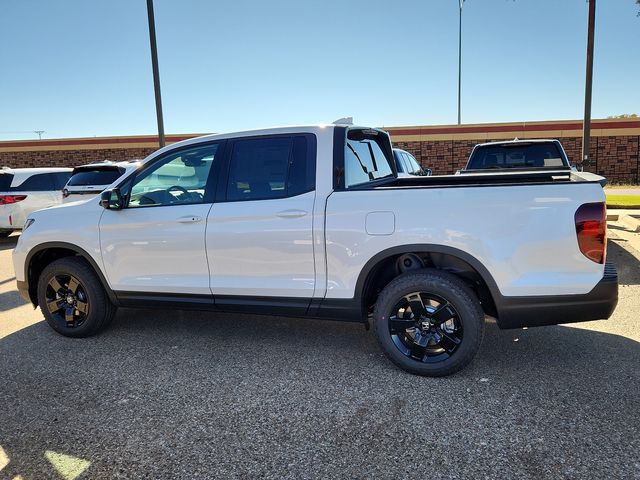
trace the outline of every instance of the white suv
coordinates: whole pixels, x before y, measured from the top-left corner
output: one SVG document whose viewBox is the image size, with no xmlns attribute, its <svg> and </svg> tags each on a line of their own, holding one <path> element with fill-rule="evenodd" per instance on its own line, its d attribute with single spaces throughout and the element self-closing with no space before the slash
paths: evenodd
<svg viewBox="0 0 640 480">
<path fill-rule="evenodd" d="M 129 173 L 137 168 L 140 164 L 138 160 L 130 161 L 115 162 L 106 160 L 108 161 L 98 162 L 76 167 L 74 168 L 71 176 L 62 191 L 63 199 L 63 203 L 67 203 L 80 200 L 85 200 L 97 195 L 108 187 L 119 178 L 123 175 Z"/>
<path fill-rule="evenodd" d="M 61 189 L 70 177 L 72 169 L 68 168 L 32 168 L 14 169 L 3 167 L 0 171 L 0 238 L 9 236 L 13 231 L 22 229 L 28 215 L 37 210 L 53 206 L 62 203 Z"/>
</svg>

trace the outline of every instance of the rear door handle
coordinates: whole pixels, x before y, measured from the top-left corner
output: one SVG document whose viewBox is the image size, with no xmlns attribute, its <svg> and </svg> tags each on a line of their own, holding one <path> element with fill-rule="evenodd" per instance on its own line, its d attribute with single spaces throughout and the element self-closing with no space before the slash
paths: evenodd
<svg viewBox="0 0 640 480">
<path fill-rule="evenodd" d="M 289 209 L 287 210 L 281 211 L 276 214 L 278 217 L 283 218 L 297 218 L 305 216 L 308 212 L 303 210 L 293 209 Z"/>
<path fill-rule="evenodd" d="M 196 223 L 200 222 L 204 219 L 203 218 L 199 216 L 188 215 L 188 216 L 179 217 L 176 222 L 183 223 Z"/>
</svg>

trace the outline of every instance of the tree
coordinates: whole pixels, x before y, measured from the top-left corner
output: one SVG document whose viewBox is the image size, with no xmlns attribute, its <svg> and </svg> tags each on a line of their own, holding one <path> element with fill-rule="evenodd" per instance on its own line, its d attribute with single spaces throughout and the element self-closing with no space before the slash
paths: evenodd
<svg viewBox="0 0 640 480">
<path fill-rule="evenodd" d="M 623 119 L 634 118 L 638 118 L 638 115 L 634 113 L 630 113 L 632 114 L 624 114 L 608 116 L 607 118 L 610 119 Z M 640 0 L 636 0 L 638 1 L 639 4 L 640 2 Z"/>
</svg>

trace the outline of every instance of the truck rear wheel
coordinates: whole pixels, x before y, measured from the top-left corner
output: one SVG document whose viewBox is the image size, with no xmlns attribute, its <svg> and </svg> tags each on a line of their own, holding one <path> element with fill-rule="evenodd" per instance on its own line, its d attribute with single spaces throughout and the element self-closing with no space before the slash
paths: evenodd
<svg viewBox="0 0 640 480">
<path fill-rule="evenodd" d="M 462 369 L 472 361 L 480 346 L 484 330 L 484 313 L 474 292 L 459 278 L 449 273 L 435 269 L 421 269 L 404 274 L 391 281 L 380 294 L 374 308 L 373 321 L 374 332 L 383 351 L 390 360 L 405 371 L 424 376 L 446 376 Z"/>
<path fill-rule="evenodd" d="M 55 331 L 65 336 L 72 337 L 87 337 L 95 334 L 107 327 L 111 321 L 116 311 L 116 307 L 110 302 L 99 279 L 91 267 L 82 259 L 78 257 L 66 257 L 55 261 L 46 266 L 39 277 L 37 295 L 39 306 L 46 320 Z"/>
</svg>

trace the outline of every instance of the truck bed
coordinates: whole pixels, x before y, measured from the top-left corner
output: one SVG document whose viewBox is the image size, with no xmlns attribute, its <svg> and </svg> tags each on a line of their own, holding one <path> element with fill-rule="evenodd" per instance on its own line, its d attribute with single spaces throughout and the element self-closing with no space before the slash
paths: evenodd
<svg viewBox="0 0 640 480">
<path fill-rule="evenodd" d="M 603 177 L 587 172 L 575 172 L 568 168 L 548 171 L 487 172 L 479 173 L 468 173 L 464 175 L 449 175 L 399 178 L 394 181 L 379 186 L 378 188 L 452 187 L 463 186 L 467 187 L 491 185 L 511 185 L 534 184 L 588 183 L 597 182 L 603 185 L 607 182 Z"/>
</svg>

